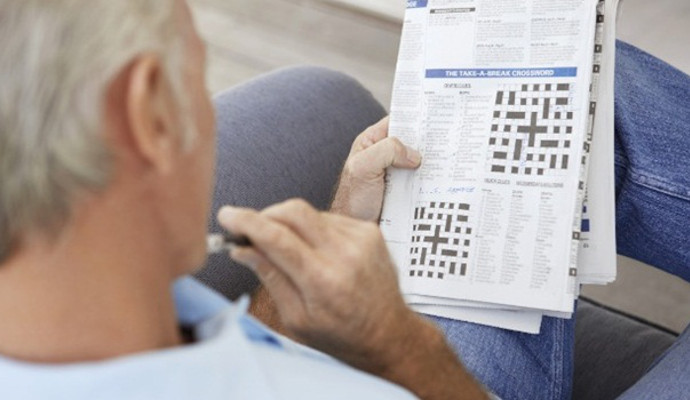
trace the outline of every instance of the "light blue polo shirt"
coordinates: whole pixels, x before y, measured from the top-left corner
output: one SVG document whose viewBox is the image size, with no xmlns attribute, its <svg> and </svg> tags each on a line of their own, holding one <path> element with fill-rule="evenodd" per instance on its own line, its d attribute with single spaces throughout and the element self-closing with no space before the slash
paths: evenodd
<svg viewBox="0 0 690 400">
<path fill-rule="evenodd" d="M 245 298 L 236 303 L 232 303 L 192 278 L 187 277 L 179 280 L 174 287 L 175 298 L 180 324 L 195 327 L 197 343 L 180 347 L 126 356 L 105 361 L 63 365 L 44 365 L 25 363 L 0 357 L 0 399 L 19 399 L 23 400 L 44 399 L 143 399 L 206 399 L 210 400 L 249 399 L 377 399 L 415 399 L 408 391 L 370 375 L 360 372 L 325 355 L 300 345 L 269 330 L 247 314 L 249 300 Z"/>
</svg>

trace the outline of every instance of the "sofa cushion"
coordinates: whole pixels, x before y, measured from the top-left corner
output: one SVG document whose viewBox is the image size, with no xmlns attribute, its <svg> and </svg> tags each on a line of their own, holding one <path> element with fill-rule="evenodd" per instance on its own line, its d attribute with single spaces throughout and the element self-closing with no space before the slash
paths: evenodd
<svg viewBox="0 0 690 400">
<path fill-rule="evenodd" d="M 220 94 L 214 100 L 217 113 L 217 178 L 208 232 L 223 232 L 214 215 L 223 205 L 231 205 L 261 209 L 293 197 L 301 197 L 320 209 L 327 209 L 341 170 L 355 137 L 366 128 L 385 116 L 385 110 L 360 83 L 344 74 L 317 67 L 293 67 L 262 76 Z M 230 260 L 226 253 L 210 256 L 204 268 L 196 276 L 203 282 L 233 300 L 244 294 L 252 292 L 258 285 L 257 277 L 249 270 Z"/>
<path fill-rule="evenodd" d="M 657 357 L 672 345 L 677 337 L 675 333 L 637 318 L 630 316 L 587 299 L 583 299 L 579 301 L 576 323 L 574 382 L 573 389 L 573 399 L 586 399 L 590 400 L 607 399 L 615 399 L 642 377 Z"/>
</svg>

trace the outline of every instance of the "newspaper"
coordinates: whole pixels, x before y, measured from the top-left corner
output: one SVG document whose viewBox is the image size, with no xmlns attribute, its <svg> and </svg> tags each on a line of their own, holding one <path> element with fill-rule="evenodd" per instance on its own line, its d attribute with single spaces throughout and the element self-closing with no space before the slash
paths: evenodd
<svg viewBox="0 0 690 400">
<path fill-rule="evenodd" d="M 596 117 L 594 121 L 594 135 L 592 139 L 592 152 L 589 169 L 590 170 L 581 228 L 582 233 L 578 263 L 578 279 L 581 284 L 606 284 L 614 281 L 617 274 L 615 233 L 615 175 L 613 158 L 614 150 L 614 98 L 616 22 L 620 9 L 618 0 L 600 1 L 598 13 L 602 18 L 597 26 L 597 33 L 600 38 L 597 44 L 602 46 L 600 52 L 595 52 L 594 64 L 600 66 L 600 76 L 597 82 L 599 88 L 593 88 L 597 93 L 597 102 Z"/>
<path fill-rule="evenodd" d="M 606 283 L 615 278 L 615 235 L 613 221 L 613 131 L 610 118 L 597 116 L 597 111 L 612 115 L 613 65 L 610 60 L 614 50 L 614 28 L 607 30 L 608 13 L 615 12 L 615 1 L 579 0 L 408 0 L 391 107 L 390 134 L 421 151 L 425 162 L 416 172 L 392 170 L 388 175 L 381 227 L 399 271 L 401 288 L 409 304 L 418 312 L 537 334 L 544 315 L 570 318 L 581 283 Z M 590 149 L 598 169 L 587 182 Z M 585 203 L 588 182 L 591 190 Z"/>
</svg>

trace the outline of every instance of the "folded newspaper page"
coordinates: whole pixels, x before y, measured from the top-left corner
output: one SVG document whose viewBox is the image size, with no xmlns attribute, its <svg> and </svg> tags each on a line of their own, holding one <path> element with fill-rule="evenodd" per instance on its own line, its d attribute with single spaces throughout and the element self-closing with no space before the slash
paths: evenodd
<svg viewBox="0 0 690 400">
<path fill-rule="evenodd" d="M 608 284 L 615 280 L 617 272 L 615 218 L 615 174 L 613 158 L 614 150 L 614 99 L 616 23 L 619 10 L 619 0 L 600 1 L 598 10 L 597 43 L 595 49 L 594 65 L 599 67 L 600 77 L 596 81 L 597 87 L 592 89 L 597 93 L 596 117 L 594 121 L 594 131 L 587 184 L 587 194 L 584 205 L 581 230 L 580 251 L 578 257 L 578 279 L 581 284 Z"/>
<path fill-rule="evenodd" d="M 616 9 L 599 0 L 408 0 L 391 107 L 390 134 L 421 151 L 425 161 L 418 171 L 391 171 L 388 176 L 381 227 L 399 271 L 401 288 L 409 304 L 419 312 L 537 334 L 543 315 L 567 318 L 572 314 L 582 276 L 587 282 L 605 283 L 615 278 L 615 245 L 607 201 L 613 202 L 612 171 L 612 119 L 601 119 L 602 151 L 592 150 L 597 111 L 612 113 L 612 96 L 610 104 L 599 105 L 599 89 L 613 90 L 613 64 L 609 65 L 614 36 L 607 36 L 606 13 Z M 590 195 L 585 203 L 590 152 L 600 159 Z M 578 255 L 595 251 L 604 254 L 581 256 L 595 261 L 578 271 Z"/>
</svg>

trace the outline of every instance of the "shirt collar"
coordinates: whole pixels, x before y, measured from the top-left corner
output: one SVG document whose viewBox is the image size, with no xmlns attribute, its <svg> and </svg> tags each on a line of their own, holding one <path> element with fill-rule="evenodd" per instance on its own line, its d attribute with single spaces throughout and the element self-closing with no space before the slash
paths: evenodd
<svg viewBox="0 0 690 400">
<path fill-rule="evenodd" d="M 246 314 L 248 303 L 242 307 L 243 300 L 239 302 L 234 305 L 228 300 L 220 294 L 211 289 L 192 277 L 186 276 L 176 281 L 172 288 L 174 297 L 175 305 L 179 322 L 184 325 L 195 326 L 233 308 L 237 308 L 240 314 Z"/>
<path fill-rule="evenodd" d="M 196 337 L 202 340 L 214 336 L 223 329 L 223 326 L 229 323 L 238 323 L 249 340 L 254 342 L 266 344 L 273 347 L 282 348 L 281 340 L 265 326 L 248 315 L 248 310 L 250 303 L 249 297 L 245 295 L 233 304 L 223 296 L 191 277 L 183 277 L 174 283 L 173 290 L 179 324 L 195 327 Z"/>
</svg>

